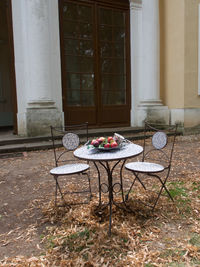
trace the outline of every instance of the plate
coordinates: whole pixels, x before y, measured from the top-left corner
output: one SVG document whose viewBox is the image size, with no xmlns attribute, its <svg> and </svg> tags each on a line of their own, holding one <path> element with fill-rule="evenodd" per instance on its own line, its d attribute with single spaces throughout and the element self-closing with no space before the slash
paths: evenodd
<svg viewBox="0 0 200 267">
<path fill-rule="evenodd" d="M 125 138 L 121 135 L 117 133 L 114 133 L 114 138 L 116 141 L 117 139 L 119 143 L 121 143 L 125 141 Z"/>
<path fill-rule="evenodd" d="M 118 150 L 125 146 L 125 144 L 120 144 L 116 147 L 105 148 L 103 147 L 93 147 L 96 149 L 100 151 L 107 151 Z"/>
<path fill-rule="evenodd" d="M 97 150 L 104 151 L 109 151 L 116 150 L 121 148 L 121 146 L 117 146 L 117 147 L 106 148 L 102 147 L 96 147 Z"/>
</svg>

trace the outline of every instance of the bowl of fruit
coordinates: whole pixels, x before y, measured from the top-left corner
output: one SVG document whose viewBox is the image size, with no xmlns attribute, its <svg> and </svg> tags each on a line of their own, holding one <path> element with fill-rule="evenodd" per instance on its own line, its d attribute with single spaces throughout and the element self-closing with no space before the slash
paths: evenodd
<svg viewBox="0 0 200 267">
<path fill-rule="evenodd" d="M 104 151 L 108 151 L 117 149 L 121 148 L 121 142 L 117 139 L 114 137 L 110 136 L 108 137 L 101 137 L 94 139 L 88 144 L 88 148 L 93 148 Z"/>
</svg>

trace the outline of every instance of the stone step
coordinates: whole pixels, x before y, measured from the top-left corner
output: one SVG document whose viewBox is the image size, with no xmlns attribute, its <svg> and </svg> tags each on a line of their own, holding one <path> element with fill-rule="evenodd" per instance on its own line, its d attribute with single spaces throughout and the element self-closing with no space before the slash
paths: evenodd
<svg viewBox="0 0 200 267">
<path fill-rule="evenodd" d="M 136 127 L 138 128 L 132 127 L 120 127 L 116 128 L 103 128 L 93 129 L 89 129 L 88 134 L 89 138 L 92 137 L 99 137 L 100 135 L 104 136 L 111 135 L 116 132 L 122 134 L 126 135 L 131 133 L 135 134 L 137 133 L 141 133 L 143 130 L 143 128 Z M 32 143 L 44 141 L 49 141 L 51 140 L 51 136 L 27 137 L 22 137 L 10 134 L 6 136 L 5 134 L 1 139 L 1 133 L 0 135 L 0 146 L 5 145 L 17 144 L 28 143 Z M 80 130 L 79 136 L 80 134 L 80 137 L 84 135 Z"/>
<path fill-rule="evenodd" d="M 19 153 L 27 151 L 41 150 L 50 149 L 52 148 L 52 143 L 51 138 L 50 136 L 42 137 L 30 137 L 32 138 L 26 137 L 26 138 L 15 136 L 4 136 L 4 138 L 0 140 L 0 157 L 7 157 L 9 153 Z M 126 138 L 130 140 L 138 140 L 143 138 L 143 128 L 123 127 L 124 128 L 119 128 L 89 129 L 89 134 L 88 132 L 89 139 L 91 139 L 102 136 L 107 136 L 115 134 L 113 133 L 118 133 L 122 135 Z M 59 147 L 61 146 L 60 139 L 60 137 L 57 137 L 56 146 Z M 84 136 L 85 135 L 81 133 L 79 134 L 81 143 Z"/>
<path fill-rule="evenodd" d="M 6 136 L 8 137 L 3 136 L 5 137 L 0 141 L 0 157 L 9 157 L 7 156 L 16 154 L 17 155 L 23 152 L 29 151 L 40 150 L 51 149 L 52 147 L 52 143 L 50 135 L 46 137 L 24 138 L 16 136 L 15 137 L 11 136 Z M 96 137 L 113 135 L 114 133 L 118 133 L 122 135 L 127 139 L 133 141 L 140 140 L 144 139 L 143 128 L 124 127 L 122 128 L 115 128 L 93 129 L 89 129 L 89 140 L 91 140 Z M 58 147 L 62 146 L 60 137 L 58 137 L 55 143 L 56 143 L 57 148 Z M 82 144 L 84 139 L 84 134 L 80 133 L 80 141 Z M 180 131 L 178 134 L 182 134 Z"/>
</svg>

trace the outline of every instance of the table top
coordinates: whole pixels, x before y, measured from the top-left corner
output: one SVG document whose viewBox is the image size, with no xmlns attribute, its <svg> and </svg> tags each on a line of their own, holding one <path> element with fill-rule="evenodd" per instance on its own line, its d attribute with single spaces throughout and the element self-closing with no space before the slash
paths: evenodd
<svg viewBox="0 0 200 267">
<path fill-rule="evenodd" d="M 143 147 L 132 143 L 130 144 L 128 144 L 123 147 L 119 149 L 107 151 L 101 151 L 94 148 L 88 148 L 86 145 L 79 148 L 74 151 L 74 156 L 80 159 L 91 161 L 112 161 L 125 159 L 133 157 L 138 155 L 142 153 L 143 149 Z"/>
</svg>

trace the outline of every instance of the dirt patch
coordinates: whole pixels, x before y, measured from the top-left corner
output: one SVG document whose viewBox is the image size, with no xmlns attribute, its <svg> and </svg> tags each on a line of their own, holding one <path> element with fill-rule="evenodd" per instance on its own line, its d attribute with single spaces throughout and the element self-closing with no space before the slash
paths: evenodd
<svg viewBox="0 0 200 267">
<path fill-rule="evenodd" d="M 152 216 L 142 217 L 141 213 L 133 219 L 130 215 L 117 210 L 113 213 L 113 227 L 115 242 L 118 247 L 118 240 L 123 240 L 123 247 L 124 255 L 129 258 L 123 265 L 108 265 L 111 266 L 164 266 L 165 262 L 168 262 L 169 258 L 173 261 L 175 258 L 179 262 L 186 261 L 187 256 L 195 253 L 199 255 L 199 248 L 198 237 L 195 239 L 194 234 L 199 235 L 199 216 L 200 210 L 199 205 L 200 186 L 199 182 L 200 168 L 200 136 L 177 137 L 171 176 L 168 186 L 176 192 L 175 200 L 175 204 L 164 198 L 159 203 L 158 208 Z M 56 235 L 52 228 L 59 227 L 63 230 L 66 223 L 73 219 L 77 224 L 79 229 L 80 224 L 85 225 L 85 229 L 90 229 L 91 225 L 86 223 L 86 219 L 91 220 L 94 225 L 98 224 L 98 230 L 102 230 L 105 234 L 104 241 L 109 243 L 107 234 L 107 221 L 101 222 L 91 212 L 93 206 L 98 202 L 98 198 L 94 198 L 93 202 L 86 206 L 72 209 L 71 213 L 65 211 L 58 221 L 54 213 L 53 204 L 55 183 L 48 171 L 54 166 L 53 152 L 49 150 L 47 151 L 41 151 L 24 153 L 22 157 L 0 159 L 0 258 L 2 261 L 5 257 L 12 258 L 22 256 L 29 258 L 34 256 L 38 257 L 46 254 L 48 248 L 49 240 L 45 236 L 49 235 L 49 229 L 51 228 L 52 236 Z M 131 234 L 121 236 L 116 234 L 120 228 L 126 222 L 129 226 L 134 225 L 136 229 L 132 229 L 133 239 L 129 240 Z M 131 257 L 139 252 L 142 243 L 143 260 L 139 258 L 138 262 L 147 262 L 142 265 L 131 265 Z M 94 195 L 97 194 L 97 173 L 91 164 L 92 190 Z M 81 228 L 78 235 L 73 238 L 79 242 L 79 238 L 87 236 L 87 231 Z M 122 256 L 118 250 L 113 253 L 105 248 L 107 255 L 116 259 L 118 254 Z M 198 256 L 193 257 L 188 266 L 198 266 Z M 124 172 L 125 185 L 130 185 L 130 174 Z M 156 261 L 152 255 L 161 257 L 160 265 L 149 265 Z M 138 186 L 132 198 L 134 202 L 137 195 L 141 194 L 141 188 Z M 72 246 L 69 239 L 66 240 L 69 249 L 71 245 L 72 250 L 76 250 L 74 242 Z M 133 249 L 132 253 L 127 254 L 127 242 L 129 242 L 129 247 Z M 85 263 L 76 266 L 87 266 L 88 258 L 85 256 Z M 101 265 L 88 265 L 89 266 L 103 266 L 103 260 L 100 256 Z M 53 246 L 57 246 L 57 242 L 52 242 Z M 195 244 L 190 240 L 198 240 Z M 89 218 L 83 218 L 88 213 Z M 145 246 L 148 251 L 145 256 Z M 93 251 L 92 245 L 90 245 L 91 252 Z M 117 262 L 123 262 L 119 258 Z M 103 250 L 101 247 L 101 252 L 103 256 Z M 90 257 L 96 257 L 95 254 Z M 80 216 L 80 220 L 76 219 Z"/>
<path fill-rule="evenodd" d="M 45 204 L 49 197 L 52 197 L 52 190 L 53 182 L 48 175 L 48 169 L 52 166 L 52 163 L 49 151 L 40 151 L 42 152 L 25 153 L 23 157 L 5 159 L 1 159 L 0 202 L 0 232 L 1 244 L 0 257 L 22 255 L 35 255 L 40 252 L 40 235 L 44 227 L 40 225 L 41 215 L 41 204 Z"/>
</svg>

